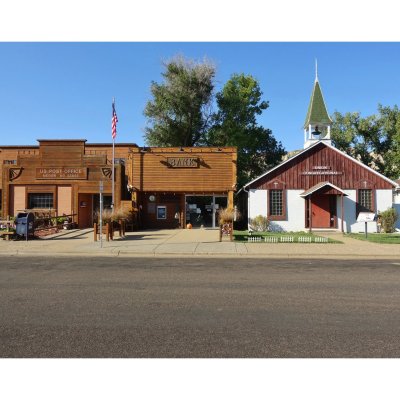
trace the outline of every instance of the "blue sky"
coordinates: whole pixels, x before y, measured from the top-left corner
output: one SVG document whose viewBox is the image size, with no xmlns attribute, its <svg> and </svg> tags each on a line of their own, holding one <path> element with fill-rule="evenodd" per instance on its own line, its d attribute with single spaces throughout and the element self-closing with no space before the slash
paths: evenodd
<svg viewBox="0 0 400 400">
<path fill-rule="evenodd" d="M 364 116 L 376 112 L 378 103 L 392 106 L 400 103 L 400 43 L 271 43 L 267 42 L 235 43 L 11 43 L 2 42 L 0 48 L 2 61 L 0 65 L 0 112 L 2 121 L 1 144 L 36 144 L 37 138 L 85 138 L 90 142 L 109 142 L 111 138 L 110 127 L 112 96 L 116 97 L 116 107 L 119 119 L 117 142 L 131 142 L 144 145 L 143 128 L 147 125 L 142 111 L 150 97 L 150 85 L 152 80 L 161 81 L 162 62 L 178 54 L 197 59 L 208 58 L 214 61 L 217 67 L 217 91 L 228 80 L 232 73 L 241 72 L 252 75 L 258 79 L 265 98 L 271 105 L 259 119 L 260 124 L 271 129 L 287 150 L 302 148 L 303 142 L 302 128 L 314 80 L 314 59 L 318 59 L 319 78 L 329 113 L 353 111 L 360 111 Z"/>
</svg>

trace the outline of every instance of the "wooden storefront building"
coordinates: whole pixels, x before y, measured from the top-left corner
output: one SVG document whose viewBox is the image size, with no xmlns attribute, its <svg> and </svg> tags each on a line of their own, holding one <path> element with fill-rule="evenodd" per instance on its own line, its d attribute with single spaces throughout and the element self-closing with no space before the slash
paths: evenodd
<svg viewBox="0 0 400 400">
<path fill-rule="evenodd" d="M 146 147 L 144 148 L 132 148 L 130 154 L 130 177 L 132 196 L 135 206 L 138 210 L 139 219 L 142 226 L 150 228 L 165 228 L 184 227 L 190 222 L 193 227 L 215 227 L 218 223 L 217 216 L 219 207 L 233 207 L 233 195 L 236 188 L 236 171 L 237 151 L 235 147 L 218 148 L 206 147 L 164 148 Z"/>
<path fill-rule="evenodd" d="M 123 206 L 130 209 L 137 228 L 164 228 L 185 227 L 190 220 L 193 226 L 215 227 L 217 208 L 233 204 L 233 193 L 236 188 L 236 148 L 142 148 L 133 143 L 115 144 L 115 207 Z M 21 210 L 51 210 L 54 216 L 73 215 L 73 220 L 80 228 L 91 227 L 99 207 L 99 184 L 103 181 L 104 207 L 111 207 L 112 179 L 112 144 L 90 144 L 83 140 L 73 140 L 38 140 L 39 146 L 0 146 L 0 157 L 1 179 L 0 183 L 1 217 L 14 216 Z"/>
</svg>

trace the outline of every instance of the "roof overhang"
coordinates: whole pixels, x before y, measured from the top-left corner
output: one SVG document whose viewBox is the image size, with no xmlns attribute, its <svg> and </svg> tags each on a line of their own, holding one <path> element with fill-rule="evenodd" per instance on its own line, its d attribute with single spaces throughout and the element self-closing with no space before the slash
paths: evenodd
<svg viewBox="0 0 400 400">
<path fill-rule="evenodd" d="M 345 196 L 347 196 L 347 193 L 346 193 L 341 189 L 338 187 L 327 181 L 326 182 L 322 182 L 317 184 L 300 194 L 301 197 L 306 197 L 318 191 L 327 186 L 328 186 L 337 191 L 341 194 Z"/>
</svg>

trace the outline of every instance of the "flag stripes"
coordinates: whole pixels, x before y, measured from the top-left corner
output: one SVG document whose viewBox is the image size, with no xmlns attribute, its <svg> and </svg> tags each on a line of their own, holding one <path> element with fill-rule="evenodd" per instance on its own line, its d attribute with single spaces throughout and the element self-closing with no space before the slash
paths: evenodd
<svg viewBox="0 0 400 400">
<path fill-rule="evenodd" d="M 112 139 L 115 140 L 117 133 L 117 125 L 118 119 L 115 108 L 115 104 L 113 101 L 112 106 Z"/>
</svg>

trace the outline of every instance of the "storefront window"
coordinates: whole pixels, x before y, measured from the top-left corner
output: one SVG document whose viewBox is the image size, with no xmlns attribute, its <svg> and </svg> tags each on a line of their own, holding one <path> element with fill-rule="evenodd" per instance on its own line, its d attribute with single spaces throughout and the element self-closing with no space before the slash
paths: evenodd
<svg viewBox="0 0 400 400">
<path fill-rule="evenodd" d="M 53 193 L 30 193 L 28 196 L 28 207 L 31 209 L 39 208 L 40 209 L 44 209 L 53 208 L 54 204 L 53 199 Z"/>
</svg>

